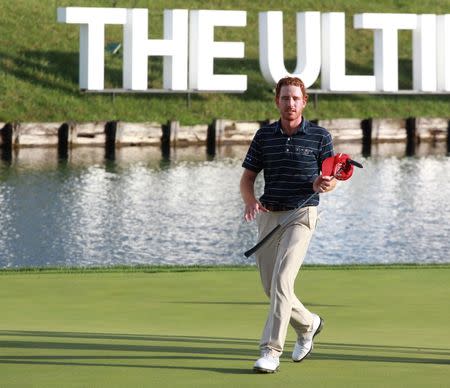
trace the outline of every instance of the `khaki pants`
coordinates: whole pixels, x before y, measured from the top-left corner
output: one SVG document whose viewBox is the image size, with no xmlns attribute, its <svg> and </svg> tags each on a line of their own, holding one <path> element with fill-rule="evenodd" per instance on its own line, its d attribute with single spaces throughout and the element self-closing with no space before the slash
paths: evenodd
<svg viewBox="0 0 450 388">
<path fill-rule="evenodd" d="M 303 261 L 317 222 L 317 206 L 303 208 L 294 220 L 284 227 L 255 254 L 263 287 L 266 294 L 270 299 L 270 311 L 263 332 L 260 343 L 261 350 L 269 349 L 281 355 L 285 341 L 289 322 L 299 336 L 312 329 L 313 317 L 310 311 L 306 309 L 294 293 L 295 280 Z M 260 240 L 266 235 L 288 215 L 291 211 L 275 212 L 259 213 L 257 221 L 258 225 L 258 235 Z"/>
</svg>

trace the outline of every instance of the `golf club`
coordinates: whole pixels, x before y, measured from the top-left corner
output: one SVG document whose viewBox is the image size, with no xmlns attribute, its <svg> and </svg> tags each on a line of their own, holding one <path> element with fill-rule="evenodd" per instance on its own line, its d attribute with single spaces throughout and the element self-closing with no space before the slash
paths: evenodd
<svg viewBox="0 0 450 388">
<path fill-rule="evenodd" d="M 327 169 L 327 174 L 333 172 L 331 176 L 332 179 L 342 180 L 346 180 L 351 177 L 353 170 L 353 166 L 360 168 L 364 168 L 362 164 L 353 160 L 346 154 L 338 154 L 336 155 L 325 159 L 322 165 L 322 172 Z M 290 214 L 276 226 L 263 238 L 253 247 L 245 252 L 243 253 L 247 258 L 258 250 L 281 228 L 287 225 L 298 216 L 304 206 L 312 197 L 318 193 L 314 192 L 305 200 Z"/>
</svg>

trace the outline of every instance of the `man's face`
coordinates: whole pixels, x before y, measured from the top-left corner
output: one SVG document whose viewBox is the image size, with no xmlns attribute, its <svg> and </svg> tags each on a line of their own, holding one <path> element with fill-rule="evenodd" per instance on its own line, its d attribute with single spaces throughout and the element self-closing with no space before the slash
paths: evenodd
<svg viewBox="0 0 450 388">
<path fill-rule="evenodd" d="M 301 117 L 303 110 L 306 105 L 306 100 L 303 95 L 300 87 L 291 85 L 287 85 L 282 87 L 281 88 L 280 93 L 276 100 L 276 104 L 279 110 L 282 119 L 289 121 L 293 121 L 297 120 Z"/>
</svg>

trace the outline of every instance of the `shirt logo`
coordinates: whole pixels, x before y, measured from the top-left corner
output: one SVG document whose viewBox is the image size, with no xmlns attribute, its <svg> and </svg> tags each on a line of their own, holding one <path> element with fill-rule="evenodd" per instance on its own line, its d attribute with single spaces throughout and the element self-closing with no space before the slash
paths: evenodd
<svg viewBox="0 0 450 388">
<path fill-rule="evenodd" d="M 309 156 L 313 154 L 313 151 L 311 149 L 303 147 L 297 146 L 295 148 L 295 152 L 300 154 L 302 155 Z"/>
</svg>

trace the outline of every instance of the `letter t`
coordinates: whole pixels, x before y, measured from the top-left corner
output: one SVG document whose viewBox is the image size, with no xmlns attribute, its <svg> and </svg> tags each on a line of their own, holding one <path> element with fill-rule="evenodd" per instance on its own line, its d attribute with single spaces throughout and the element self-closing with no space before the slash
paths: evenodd
<svg viewBox="0 0 450 388">
<path fill-rule="evenodd" d="M 79 85 L 81 89 L 98 90 L 104 89 L 104 51 L 105 29 L 106 24 L 126 24 L 126 9 L 118 8 L 74 7 L 57 8 L 57 18 L 58 22 L 70 24 L 80 24 Z"/>
</svg>

